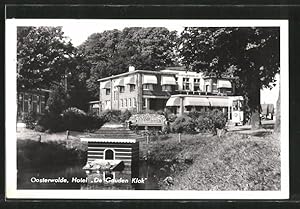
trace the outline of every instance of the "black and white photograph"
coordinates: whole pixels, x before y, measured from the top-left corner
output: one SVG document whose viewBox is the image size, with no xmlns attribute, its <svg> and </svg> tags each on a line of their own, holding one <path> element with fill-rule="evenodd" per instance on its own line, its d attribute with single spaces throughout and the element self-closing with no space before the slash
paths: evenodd
<svg viewBox="0 0 300 209">
<path fill-rule="evenodd" d="M 9 130 L 6 135 L 6 191 L 9 198 L 26 198 L 145 199 L 289 199 L 289 111 L 288 20 L 187 20 L 129 19 L 6 19 L 6 79 L 6 126 Z"/>
</svg>

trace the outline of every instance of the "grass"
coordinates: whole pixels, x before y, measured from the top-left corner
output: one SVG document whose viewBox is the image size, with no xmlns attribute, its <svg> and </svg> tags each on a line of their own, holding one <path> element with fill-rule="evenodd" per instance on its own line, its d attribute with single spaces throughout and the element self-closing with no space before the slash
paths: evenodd
<svg viewBox="0 0 300 209">
<path fill-rule="evenodd" d="M 87 146 L 85 143 L 81 142 L 79 137 L 80 133 L 76 132 L 72 133 L 67 139 L 65 132 L 61 133 L 50 134 L 46 133 L 38 132 L 28 129 L 24 129 L 17 133 L 17 165 L 18 169 L 33 168 L 40 168 L 48 166 L 72 165 L 77 164 L 83 165 L 86 161 L 86 156 Z"/>
<path fill-rule="evenodd" d="M 169 174 L 174 178 L 174 185 L 168 185 L 162 184 L 162 189 L 185 190 L 202 190 L 206 191 L 217 190 L 215 191 L 244 190 L 248 191 L 257 190 L 280 190 L 280 147 L 277 135 L 270 134 L 259 137 L 234 133 L 228 133 L 222 137 L 213 136 L 189 135 L 182 136 L 183 140 L 179 145 L 177 136 L 173 135 L 168 139 L 164 141 L 157 141 L 147 145 L 144 143 L 141 145 L 147 147 L 148 158 L 152 160 L 164 160 L 173 161 L 177 159 L 184 159 L 189 158 L 193 159 L 193 164 L 189 166 L 185 165 L 177 166 L 173 173 Z"/>
</svg>

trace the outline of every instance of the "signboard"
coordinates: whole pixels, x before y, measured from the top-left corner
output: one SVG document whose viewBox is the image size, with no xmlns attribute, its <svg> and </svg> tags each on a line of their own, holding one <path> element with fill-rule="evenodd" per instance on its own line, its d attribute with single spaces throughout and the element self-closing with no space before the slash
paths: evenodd
<svg viewBox="0 0 300 209">
<path fill-rule="evenodd" d="M 144 126 L 162 126 L 164 125 L 166 120 L 165 116 L 157 114 L 154 114 L 147 113 L 143 114 L 137 114 L 130 117 L 128 121 L 129 121 L 133 124 L 131 125 Z"/>
</svg>

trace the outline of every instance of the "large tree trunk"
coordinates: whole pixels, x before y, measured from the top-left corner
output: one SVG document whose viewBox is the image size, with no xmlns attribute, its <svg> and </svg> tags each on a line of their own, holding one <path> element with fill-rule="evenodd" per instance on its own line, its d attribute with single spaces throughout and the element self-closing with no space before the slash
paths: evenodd
<svg viewBox="0 0 300 209">
<path fill-rule="evenodd" d="M 260 100 L 260 87 L 259 83 L 252 82 L 250 86 L 250 88 L 248 92 L 248 103 L 250 110 L 250 115 L 251 113 L 250 120 L 251 129 L 257 129 L 261 128 L 261 122 L 260 115 L 261 111 Z"/>
<path fill-rule="evenodd" d="M 276 107 L 275 111 L 276 109 L 276 119 L 275 123 L 274 132 L 275 132 L 279 133 L 280 131 L 281 120 L 280 115 L 281 115 L 280 112 L 280 81 L 279 84 L 279 93 L 277 101 Z"/>
</svg>

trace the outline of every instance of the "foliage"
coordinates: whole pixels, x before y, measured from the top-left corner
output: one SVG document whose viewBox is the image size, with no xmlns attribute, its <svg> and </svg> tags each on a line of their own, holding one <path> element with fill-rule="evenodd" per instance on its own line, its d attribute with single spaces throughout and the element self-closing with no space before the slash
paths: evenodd
<svg viewBox="0 0 300 209">
<path fill-rule="evenodd" d="M 105 118 L 105 121 L 110 122 L 108 121 L 113 122 L 119 122 L 122 120 L 120 119 L 121 111 L 119 110 L 107 110 L 105 111 L 101 113 L 100 112 L 100 117 Z"/>
<path fill-rule="evenodd" d="M 26 128 L 33 129 L 34 129 L 37 121 L 39 117 L 39 116 L 36 112 L 32 111 L 28 113 L 25 113 L 24 116 L 24 122 L 26 126 Z"/>
<path fill-rule="evenodd" d="M 131 117 L 132 113 L 128 110 L 127 109 L 123 112 L 121 112 L 120 119 L 120 121 L 124 123 L 126 121 Z"/>
<path fill-rule="evenodd" d="M 39 142 L 32 140 L 17 140 L 17 165 L 18 169 L 29 168 L 40 168 L 46 166 L 44 165 L 51 166 L 58 166 L 73 165 L 79 163 L 83 165 L 86 161 L 86 151 L 78 149 L 72 148 L 74 149 L 67 148 L 64 142 L 58 141 L 43 142 Z"/>
<path fill-rule="evenodd" d="M 194 112 L 196 113 L 194 114 L 199 116 L 194 120 L 196 120 L 195 125 L 196 123 L 196 130 L 202 133 L 208 132 L 216 134 L 217 133 L 217 129 L 222 129 L 225 127 L 227 120 L 227 114 L 226 116 L 223 112 L 216 109 L 215 110 L 209 111 Z"/>
<path fill-rule="evenodd" d="M 181 133 L 194 133 L 195 131 L 195 121 L 190 117 L 186 115 L 182 115 L 182 116 L 176 118 L 176 120 L 172 123 L 172 127 L 170 128 L 174 131 L 172 132 Z"/>
<path fill-rule="evenodd" d="M 64 35 L 61 27 L 18 27 L 17 30 L 17 80 L 18 88 L 26 89 L 41 88 L 48 88 L 54 84 L 59 85 L 62 79 L 64 78 L 66 70 L 75 68 L 74 58 L 76 54 L 76 50 L 68 39 Z"/>
<path fill-rule="evenodd" d="M 121 31 L 116 29 L 93 34 L 79 47 L 80 53 L 85 57 L 90 68 L 90 76 L 87 81 L 87 86 L 90 92 L 92 92 L 94 97 L 97 97 L 99 89 L 97 83 L 97 79 L 109 76 L 126 72 L 131 64 L 133 66 L 138 70 L 156 70 L 166 66 L 174 64 L 176 61 L 174 50 L 176 45 L 177 38 L 178 38 L 175 31 L 169 31 L 165 28 L 155 27 L 141 28 L 143 27 L 133 27 L 129 28 L 126 28 Z"/>
<path fill-rule="evenodd" d="M 270 83 L 274 82 L 275 75 L 279 72 L 279 27 L 269 27 L 262 28 L 252 27 L 232 27 L 220 28 L 216 27 L 212 28 L 187 27 L 181 34 L 180 49 L 180 53 L 182 57 L 182 62 L 195 71 L 201 71 L 210 76 L 231 76 L 237 78 L 236 82 L 238 92 L 244 95 L 251 115 L 252 125 L 256 127 L 259 122 L 259 117 L 260 97 L 260 89 L 263 87 L 271 87 Z"/>
<path fill-rule="evenodd" d="M 52 113 L 50 112 L 46 112 L 37 123 L 37 125 L 42 127 L 49 132 L 59 132 L 64 130 L 63 123 L 62 124 L 62 119 L 61 115 Z"/>
<path fill-rule="evenodd" d="M 64 89 L 60 86 L 52 86 L 51 91 L 51 92 L 49 95 L 49 97 L 46 104 L 47 106 L 47 112 L 49 112 L 51 114 L 57 115 L 61 114 L 63 110 L 67 108 L 68 104 L 67 94 Z"/>
<path fill-rule="evenodd" d="M 176 133 L 193 133 L 197 132 L 204 133 L 211 133 L 215 134 L 217 133 L 217 129 L 224 129 L 227 121 L 227 117 L 222 111 L 215 109 L 214 110 L 202 111 L 192 111 L 186 115 L 181 116 L 176 118 L 174 122 L 173 122 L 171 126 L 171 130 Z"/>
<path fill-rule="evenodd" d="M 69 108 L 63 112 L 62 117 L 62 121 L 64 125 L 64 129 L 67 130 L 77 131 L 92 130 L 99 129 L 106 122 L 105 119 L 95 115 L 90 115 L 85 113 L 84 111 L 77 108 L 71 107 L 73 108 Z"/>
</svg>

